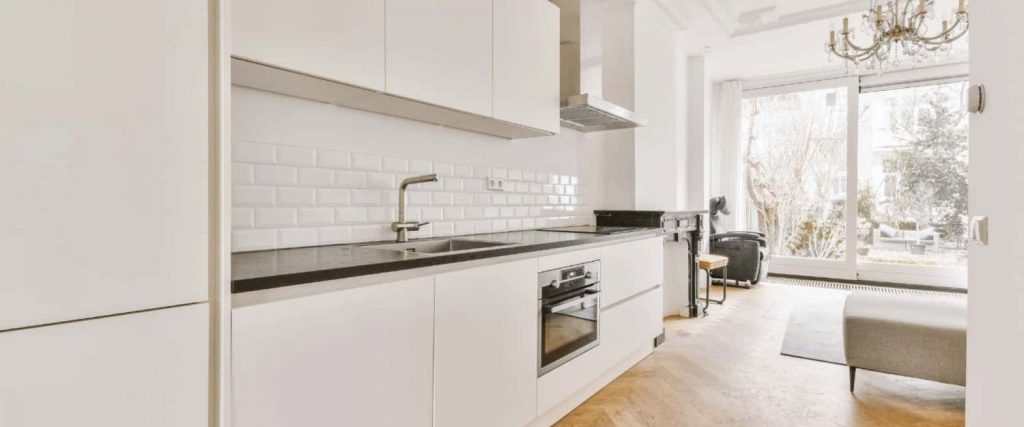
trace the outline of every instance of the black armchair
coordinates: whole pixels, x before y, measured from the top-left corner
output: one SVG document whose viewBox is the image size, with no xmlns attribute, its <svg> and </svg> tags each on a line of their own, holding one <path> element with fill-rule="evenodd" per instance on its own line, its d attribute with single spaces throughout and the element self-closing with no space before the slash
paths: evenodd
<svg viewBox="0 0 1024 427">
<path fill-rule="evenodd" d="M 766 235 L 760 232 L 746 231 L 730 231 L 723 225 L 721 216 L 730 214 L 725 196 L 718 196 L 710 199 L 709 205 L 710 229 L 710 253 L 729 257 L 728 274 L 728 279 L 753 285 L 758 283 L 767 276 L 768 265 L 770 258 Z M 721 279 L 722 275 L 721 270 L 714 270 L 713 277 Z"/>
</svg>

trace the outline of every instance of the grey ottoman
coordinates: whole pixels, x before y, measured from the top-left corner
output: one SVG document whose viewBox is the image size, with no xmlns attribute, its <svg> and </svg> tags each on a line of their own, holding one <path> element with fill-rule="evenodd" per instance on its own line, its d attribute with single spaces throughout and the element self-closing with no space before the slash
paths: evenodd
<svg viewBox="0 0 1024 427">
<path fill-rule="evenodd" d="M 966 298 L 933 298 L 873 293 L 852 293 L 846 299 L 844 311 L 844 346 L 847 363 L 850 368 L 850 391 L 853 392 L 856 368 L 925 379 L 952 384 L 965 385 L 966 367 Z"/>
</svg>

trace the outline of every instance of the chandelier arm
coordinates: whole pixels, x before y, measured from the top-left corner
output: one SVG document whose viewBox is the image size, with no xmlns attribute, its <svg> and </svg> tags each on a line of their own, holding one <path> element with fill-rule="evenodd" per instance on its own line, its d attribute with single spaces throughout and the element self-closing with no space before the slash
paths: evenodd
<svg viewBox="0 0 1024 427">
<path fill-rule="evenodd" d="M 892 5 L 895 9 L 890 8 L 889 12 L 892 14 L 889 24 L 890 24 L 890 28 L 895 28 L 899 25 L 898 12 L 899 5 L 898 0 L 895 0 Z"/>
<path fill-rule="evenodd" d="M 878 47 L 865 51 L 852 55 L 844 51 L 843 54 L 836 49 L 836 45 L 830 45 L 831 51 L 837 56 L 844 59 L 854 62 L 859 62 L 869 57 L 875 53 L 878 49 Z"/>
<path fill-rule="evenodd" d="M 903 22 L 907 22 L 907 19 L 908 15 L 912 9 L 911 4 L 912 0 L 906 0 L 904 4 L 904 9 L 902 12 L 902 16 L 899 17 L 900 21 Z"/>
<path fill-rule="evenodd" d="M 848 33 L 842 35 L 848 46 L 852 47 L 854 50 L 863 52 L 866 51 L 876 50 L 880 45 L 881 41 L 881 37 L 874 37 L 872 44 L 866 47 L 860 46 L 853 42 Z"/>
<path fill-rule="evenodd" d="M 968 28 L 964 27 L 966 28 L 962 31 L 955 35 L 950 35 L 947 37 L 940 40 L 931 40 L 921 41 L 922 45 L 936 46 L 940 46 L 951 43 L 965 36 L 968 32 Z"/>
<path fill-rule="evenodd" d="M 912 30 L 914 34 L 918 34 L 921 30 L 926 20 L 927 14 L 924 12 L 917 12 L 911 17 L 910 24 Z"/>
<path fill-rule="evenodd" d="M 941 32 L 933 36 L 924 36 L 918 35 L 916 38 L 917 41 L 930 44 L 935 43 L 942 43 L 946 42 L 948 36 L 959 27 L 961 23 L 964 23 L 964 30 L 955 37 L 957 38 L 961 37 L 966 33 L 969 26 L 969 20 L 964 20 L 962 16 L 959 13 L 955 22 L 944 31 Z"/>
<path fill-rule="evenodd" d="M 835 45 L 831 45 L 830 48 L 831 52 L 838 57 L 852 62 L 859 62 L 858 56 L 852 56 L 846 53 L 842 53 L 837 50 Z"/>
</svg>

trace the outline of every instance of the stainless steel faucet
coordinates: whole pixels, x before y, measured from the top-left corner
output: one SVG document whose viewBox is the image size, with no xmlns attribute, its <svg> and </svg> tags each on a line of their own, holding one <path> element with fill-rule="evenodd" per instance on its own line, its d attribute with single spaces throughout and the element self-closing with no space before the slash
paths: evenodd
<svg viewBox="0 0 1024 427">
<path fill-rule="evenodd" d="M 406 222 L 406 194 L 408 185 L 439 181 L 436 174 L 425 175 L 410 177 L 403 180 L 400 185 L 399 192 L 398 218 L 396 222 L 392 222 L 391 229 L 397 233 L 397 243 L 408 242 L 408 231 L 417 231 L 420 227 L 430 222 Z"/>
</svg>

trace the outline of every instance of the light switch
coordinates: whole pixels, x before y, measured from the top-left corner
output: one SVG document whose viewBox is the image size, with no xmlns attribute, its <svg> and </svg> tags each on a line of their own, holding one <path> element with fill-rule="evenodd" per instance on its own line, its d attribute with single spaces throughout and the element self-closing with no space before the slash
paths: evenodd
<svg viewBox="0 0 1024 427">
<path fill-rule="evenodd" d="M 975 216 L 971 218 L 970 233 L 971 240 L 975 243 L 981 245 L 988 245 L 989 241 L 989 222 L 987 216 Z"/>
</svg>

